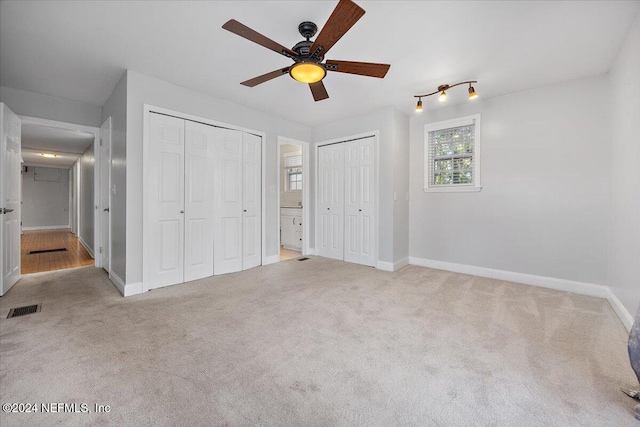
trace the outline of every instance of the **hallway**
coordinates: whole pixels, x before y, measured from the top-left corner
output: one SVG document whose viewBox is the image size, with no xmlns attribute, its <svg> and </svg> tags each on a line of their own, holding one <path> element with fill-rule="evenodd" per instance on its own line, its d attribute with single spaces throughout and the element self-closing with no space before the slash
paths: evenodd
<svg viewBox="0 0 640 427">
<path fill-rule="evenodd" d="M 27 274 L 78 267 L 94 265 L 94 260 L 75 235 L 68 229 L 56 229 L 52 230 L 43 230 L 25 231 L 21 238 L 21 258 L 22 262 L 21 271 L 22 274 Z M 29 253 L 33 251 L 40 251 L 56 249 L 64 249 L 67 251 L 61 251 L 37 253 Z"/>
</svg>

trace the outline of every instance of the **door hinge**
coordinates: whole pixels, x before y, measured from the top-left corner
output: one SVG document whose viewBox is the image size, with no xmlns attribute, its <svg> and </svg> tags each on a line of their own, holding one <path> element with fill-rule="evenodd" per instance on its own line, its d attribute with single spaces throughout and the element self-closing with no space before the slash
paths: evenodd
<svg viewBox="0 0 640 427">
<path fill-rule="evenodd" d="M 102 247 L 99 248 L 99 253 L 102 254 Z"/>
<path fill-rule="evenodd" d="M 103 144 L 103 140 L 104 139 L 100 138 L 100 146 L 104 145 Z"/>
</svg>

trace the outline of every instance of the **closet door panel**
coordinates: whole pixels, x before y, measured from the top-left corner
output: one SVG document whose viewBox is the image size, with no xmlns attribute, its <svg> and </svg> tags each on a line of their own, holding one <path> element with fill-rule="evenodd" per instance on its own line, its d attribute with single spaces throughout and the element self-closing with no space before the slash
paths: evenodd
<svg viewBox="0 0 640 427">
<path fill-rule="evenodd" d="M 361 251 L 361 224 L 359 211 L 361 202 L 361 183 L 360 147 L 359 140 L 344 142 L 345 148 L 345 226 L 344 249 L 344 260 L 350 262 L 359 263 Z"/>
<path fill-rule="evenodd" d="M 341 260 L 344 260 L 344 191 L 345 183 L 344 144 L 336 144 L 319 147 L 319 180 L 318 184 L 319 196 L 318 208 L 319 240 L 318 255 Z"/>
<path fill-rule="evenodd" d="M 213 260 L 214 240 L 213 219 L 214 179 L 213 172 L 215 128 L 211 126 L 189 121 L 185 121 L 185 250 L 184 254 L 185 264 L 184 281 L 195 280 L 213 275 Z"/>
<path fill-rule="evenodd" d="M 242 270 L 242 183 L 243 166 L 242 162 L 243 136 L 242 132 L 223 128 L 214 128 L 214 245 L 214 274 L 222 274 Z"/>
<path fill-rule="evenodd" d="M 149 125 L 149 148 L 144 171 L 148 178 L 146 192 L 148 211 L 146 216 L 148 241 L 146 246 L 145 267 L 145 281 L 149 289 L 183 282 L 184 266 L 184 145 L 184 120 L 157 114 L 151 113 Z"/>
<path fill-rule="evenodd" d="M 359 194 L 360 209 L 359 214 L 359 246 L 360 250 L 359 259 L 360 264 L 371 266 L 375 266 L 376 261 L 375 252 L 376 244 L 375 199 L 375 164 L 376 160 L 375 145 L 375 137 L 370 137 L 358 141 L 359 163 L 360 161 L 359 176 L 360 183 L 358 188 Z"/>
<path fill-rule="evenodd" d="M 262 138 L 253 134 L 243 133 L 243 151 L 242 155 L 243 171 L 242 186 L 243 208 L 243 237 L 242 244 L 243 258 L 242 269 L 244 270 L 258 266 L 262 264 L 262 231 L 261 227 L 262 205 L 262 178 L 262 158 L 261 154 L 262 146 Z"/>
</svg>

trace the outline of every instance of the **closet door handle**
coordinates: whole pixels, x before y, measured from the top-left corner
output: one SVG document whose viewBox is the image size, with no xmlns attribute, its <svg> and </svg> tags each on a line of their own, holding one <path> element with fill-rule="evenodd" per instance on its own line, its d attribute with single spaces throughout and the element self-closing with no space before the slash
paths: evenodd
<svg viewBox="0 0 640 427">
<path fill-rule="evenodd" d="M 184 210 L 182 210 L 181 209 L 180 214 L 183 214 L 184 212 Z"/>
<path fill-rule="evenodd" d="M 327 209 L 328 210 L 330 210 L 329 206 Z"/>
<path fill-rule="evenodd" d="M 295 224 L 295 217 L 292 218 L 293 222 L 292 220 L 294 226 Z"/>
<path fill-rule="evenodd" d="M 362 209 L 359 209 L 359 212 L 362 212 Z"/>
<path fill-rule="evenodd" d="M 248 211 L 245 209 L 242 211 L 246 213 Z"/>
</svg>

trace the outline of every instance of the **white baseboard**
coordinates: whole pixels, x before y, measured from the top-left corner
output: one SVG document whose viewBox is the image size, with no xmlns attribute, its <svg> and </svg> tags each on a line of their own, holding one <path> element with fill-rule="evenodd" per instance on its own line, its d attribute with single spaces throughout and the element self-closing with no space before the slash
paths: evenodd
<svg viewBox="0 0 640 427">
<path fill-rule="evenodd" d="M 609 287 L 609 295 L 607 299 L 614 310 L 628 331 L 630 331 L 634 321 L 633 317 L 615 295 Z"/>
<path fill-rule="evenodd" d="M 270 256 L 266 256 L 263 261 L 263 266 L 264 266 L 276 263 L 280 261 L 280 256 L 278 255 L 272 255 Z"/>
<path fill-rule="evenodd" d="M 389 262 L 381 261 L 377 261 L 375 268 L 384 271 L 393 272 L 393 263 Z"/>
<path fill-rule="evenodd" d="M 142 282 L 140 282 L 136 283 L 126 284 L 124 290 L 124 296 L 127 297 L 139 294 L 142 294 L 144 291 Z"/>
<path fill-rule="evenodd" d="M 630 330 L 633 321 L 632 317 L 613 293 L 608 286 L 556 278 L 481 267 L 413 257 L 409 257 L 409 264 L 436 269 L 506 281 L 547 288 L 607 299 L 618 316 L 627 329 Z"/>
<path fill-rule="evenodd" d="M 24 227 L 23 225 L 22 229 L 23 231 L 44 230 L 65 229 L 70 229 L 70 225 L 60 225 L 56 226 L 44 226 Z"/>
<path fill-rule="evenodd" d="M 89 253 L 91 256 L 91 257 L 95 259 L 95 257 L 93 249 L 83 240 L 81 236 L 78 235 L 78 239 L 79 241 L 85 248 Z"/>
<path fill-rule="evenodd" d="M 116 286 L 123 296 L 125 295 L 125 285 L 121 278 L 119 278 L 119 276 L 112 272 L 110 275 L 110 279 L 112 283 Z"/>
<path fill-rule="evenodd" d="M 124 282 L 118 275 L 112 272 L 110 278 L 112 282 L 118 289 L 124 297 L 140 294 L 144 292 L 143 287 L 141 282 L 138 283 L 126 284 Z"/>
<path fill-rule="evenodd" d="M 377 262 L 375 267 L 380 270 L 385 271 L 392 272 L 396 271 L 405 266 L 409 264 L 409 258 L 406 258 L 399 260 L 392 263 L 391 262 L 379 261 Z"/>
<path fill-rule="evenodd" d="M 407 257 L 400 260 L 394 262 L 393 265 L 394 271 L 396 271 L 408 265 L 409 265 L 409 258 Z"/>
</svg>

